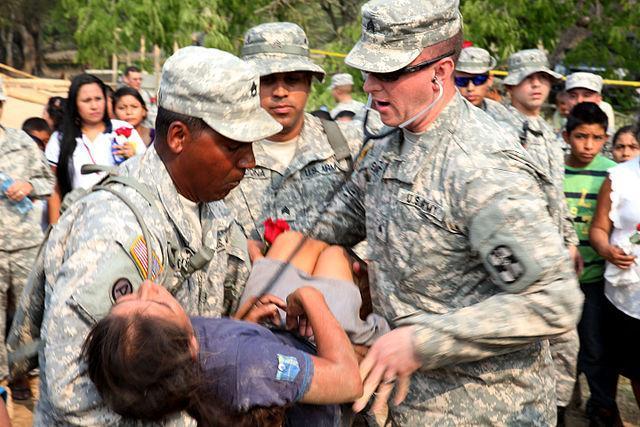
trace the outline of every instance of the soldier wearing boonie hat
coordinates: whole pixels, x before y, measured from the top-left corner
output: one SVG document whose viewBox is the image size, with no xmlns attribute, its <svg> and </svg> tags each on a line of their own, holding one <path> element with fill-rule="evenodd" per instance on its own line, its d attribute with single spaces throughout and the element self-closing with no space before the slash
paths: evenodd
<svg viewBox="0 0 640 427">
<path fill-rule="evenodd" d="M 501 104 L 487 97 L 493 83 L 493 76 L 489 72 L 495 68 L 497 63 L 496 59 L 486 50 L 478 47 L 471 46 L 463 49 L 456 64 L 454 81 L 460 92 L 467 100 L 477 107 L 481 109 L 491 116 L 497 119 L 509 114 L 505 107 Z"/>
<path fill-rule="evenodd" d="M 337 104 L 330 112 L 332 119 L 336 120 L 340 114 L 345 112 L 350 113 L 350 118 L 347 120 L 364 120 L 365 105 L 362 103 L 353 99 L 352 93 L 354 82 L 353 77 L 347 73 L 339 73 L 332 76 L 330 87 L 331 93 Z"/>
<path fill-rule="evenodd" d="M 567 76 L 565 84 L 565 90 L 569 95 L 570 104 L 572 108 L 579 103 L 584 102 L 592 102 L 598 105 L 608 117 L 608 123 L 607 134 L 611 137 L 615 132 L 615 115 L 613 109 L 609 103 L 603 100 L 602 96 L 603 80 L 601 76 L 592 73 L 584 72 L 576 72 Z M 603 149 L 607 157 L 611 158 L 610 147 L 608 143 Z"/>
<path fill-rule="evenodd" d="M 362 6 L 362 36 L 347 57 L 346 63 L 368 73 L 364 86 L 385 124 L 402 128 L 379 138 L 321 219 L 315 237 L 333 244 L 349 246 L 366 235 L 374 312 L 382 315 L 397 328 L 375 341 L 361 365 L 365 392 L 353 408 L 361 411 L 375 391 L 377 408 L 387 400 L 394 388 L 401 404 L 388 407 L 393 425 L 553 425 L 555 421 L 554 381 L 547 339 L 574 327 L 580 309 L 581 295 L 557 230 L 558 217 L 551 217 L 548 210 L 559 211 L 559 203 L 544 184 L 544 175 L 511 137 L 494 120 L 464 99 L 454 87 L 454 67 L 463 39 L 458 0 L 373 0 Z"/>
<path fill-rule="evenodd" d="M 563 76 L 551 70 L 545 53 L 538 49 L 527 49 L 512 54 L 508 60 L 508 75 L 503 81 L 510 94 L 511 104 L 507 107 L 511 117 L 496 119 L 507 128 L 518 133 L 520 142 L 527 150 L 540 168 L 550 178 L 557 199 L 561 201 L 560 210 L 556 213 L 563 219 L 558 225 L 558 230 L 563 237 L 564 244 L 569 250 L 573 266 L 578 272 L 581 259 L 577 246 L 579 241 L 573 225 L 573 221 L 566 202 L 563 189 L 564 177 L 564 144 L 550 125 L 541 115 L 541 109 L 549 94 L 552 84 L 560 80 Z M 564 409 L 570 401 L 575 381 L 578 346 L 578 337 L 575 328 L 550 341 L 555 370 L 558 417 L 564 417 Z"/>
<path fill-rule="evenodd" d="M 260 24 L 246 31 L 241 57 L 257 70 L 261 79 L 260 91 L 261 105 L 284 127 L 279 134 L 254 144 L 256 166 L 248 172 L 244 181 L 226 199 L 227 205 L 233 208 L 247 236 L 259 240 L 263 233 L 263 224 L 267 217 L 285 219 L 294 230 L 306 231 L 325 203 L 328 195 L 343 182 L 351 167 L 352 158 L 358 152 L 362 139 L 361 130 L 352 124 L 323 121 L 304 112 L 313 77 L 322 80 L 325 74 L 324 70 L 310 59 L 308 40 L 302 28 L 295 24 L 286 22 Z"/>
<path fill-rule="evenodd" d="M 109 191 L 96 190 L 71 204 L 41 248 L 48 267 L 38 272 L 47 303 L 42 316 L 40 361 L 41 377 L 40 399 L 36 411 L 34 425 L 120 425 L 126 422 L 106 405 L 90 379 L 81 353 L 82 343 L 93 325 L 107 314 L 111 306 L 121 297 L 137 290 L 145 278 L 149 279 L 171 290 L 189 315 L 213 317 L 228 315 L 234 310 L 248 275 L 249 263 L 246 238 L 221 199 L 242 179 L 245 171 L 254 165 L 250 142 L 278 133 L 282 127 L 260 106 L 258 73 L 243 61 L 227 52 L 199 47 L 187 47 L 177 51 L 164 63 L 159 92 L 159 109 L 156 121 L 157 139 L 144 155 L 125 162 L 119 171 L 119 181 L 107 184 Z M 176 414 L 166 425 L 191 425 L 192 421 L 184 414 Z"/>
</svg>

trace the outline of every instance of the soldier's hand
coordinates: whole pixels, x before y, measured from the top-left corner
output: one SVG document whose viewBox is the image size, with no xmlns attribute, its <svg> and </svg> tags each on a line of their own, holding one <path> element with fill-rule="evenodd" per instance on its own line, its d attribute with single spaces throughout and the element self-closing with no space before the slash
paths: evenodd
<svg viewBox="0 0 640 427">
<path fill-rule="evenodd" d="M 568 248 L 571 260 L 572 260 L 573 267 L 578 277 L 581 275 L 584 268 L 584 262 L 582 257 L 579 251 L 577 246 L 571 244 Z"/>
<path fill-rule="evenodd" d="M 405 398 L 409 389 L 410 377 L 421 365 L 420 361 L 416 359 L 413 344 L 413 326 L 406 326 L 395 329 L 378 339 L 369 350 L 365 358 L 360 365 L 360 372 L 364 387 L 363 395 L 353 404 L 353 411 L 360 412 L 367 404 L 372 395 L 376 396 L 375 401 L 371 409 L 375 412 L 382 409 L 391 396 L 392 390 L 396 389 L 394 404 L 399 405 Z"/>
<path fill-rule="evenodd" d="M 22 200 L 30 194 L 33 189 L 32 185 L 25 181 L 20 180 L 16 180 L 11 186 L 9 186 L 5 193 L 6 196 L 13 201 L 18 202 Z"/>
</svg>

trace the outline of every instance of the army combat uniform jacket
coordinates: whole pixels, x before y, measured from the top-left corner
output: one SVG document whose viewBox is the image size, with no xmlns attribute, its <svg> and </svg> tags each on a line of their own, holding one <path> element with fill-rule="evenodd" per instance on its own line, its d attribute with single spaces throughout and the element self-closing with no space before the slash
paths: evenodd
<svg viewBox="0 0 640 427">
<path fill-rule="evenodd" d="M 15 180 L 21 180 L 30 183 L 33 188 L 29 198 L 43 198 L 51 194 L 55 183 L 55 178 L 42 153 L 32 139 L 23 131 L 0 126 L 0 171 Z M 36 247 L 41 243 L 43 236 L 41 225 L 41 210 L 33 209 L 23 215 L 13 208 L 11 203 L 3 194 L 0 198 L 0 251 L 11 251 Z"/>
<path fill-rule="evenodd" d="M 222 201 L 202 204 L 200 214 L 202 235 L 195 235 L 185 214 L 176 189 L 165 167 L 152 147 L 141 157 L 123 165 L 126 173 L 148 187 L 153 206 L 137 191 L 131 187 L 114 185 L 138 208 L 152 237 L 153 259 L 148 263 L 140 226 L 129 207 L 108 191 L 96 191 L 75 202 L 64 213 L 45 245 L 45 308 L 41 331 L 42 347 L 38 355 L 41 372 L 40 400 L 36 411 L 35 426 L 66 425 L 122 425 L 123 421 L 103 404 L 93 384 L 86 373 L 86 364 L 79 359 L 83 341 L 96 321 L 105 316 L 119 295 L 135 292 L 151 267 L 153 280 L 167 287 L 191 316 L 217 317 L 234 310 L 248 275 L 248 261 L 245 238 Z M 174 270 L 179 270 L 194 252 L 198 252 L 203 246 L 212 249 L 211 260 L 186 280 L 176 277 Z M 178 425 L 190 421 L 176 416 Z"/>
<path fill-rule="evenodd" d="M 555 419 L 554 380 L 547 338 L 561 334 L 577 323 L 582 297 L 568 259 L 568 253 L 550 216 L 549 181 L 516 142 L 502 137 L 503 133 L 495 122 L 456 94 L 427 132 L 423 134 L 406 155 L 401 155 L 402 133 L 378 141 L 320 221 L 316 238 L 349 246 L 366 234 L 370 255 L 369 272 L 374 310 L 396 326 L 415 324 L 414 347 L 423 367 L 413 375 L 409 396 L 400 406 L 390 408 L 390 414 L 397 425 L 552 425 Z"/>
<path fill-rule="evenodd" d="M 239 186 L 233 190 L 225 200 L 228 206 L 233 209 L 247 236 L 253 239 L 261 239 L 263 231 L 263 223 L 268 217 L 285 219 L 293 229 L 302 232 L 307 231 L 319 212 L 324 208 L 328 198 L 345 180 L 352 167 L 352 160 L 357 154 L 362 143 L 362 132 L 356 123 L 342 123 L 338 125 L 348 145 L 349 152 L 342 156 L 337 156 L 328 139 L 320 119 L 305 113 L 303 127 L 298 139 L 296 152 L 289 166 L 284 166 L 267 154 L 259 142 L 253 144 L 256 167 L 247 171 Z"/>
</svg>

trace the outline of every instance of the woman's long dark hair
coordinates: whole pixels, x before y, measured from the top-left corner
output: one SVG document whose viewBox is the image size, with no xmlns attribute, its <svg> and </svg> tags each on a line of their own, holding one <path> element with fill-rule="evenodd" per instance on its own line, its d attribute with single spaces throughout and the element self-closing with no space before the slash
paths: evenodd
<svg viewBox="0 0 640 427">
<path fill-rule="evenodd" d="M 223 404 L 213 395 L 207 378 L 198 361 L 193 359 L 190 346 L 191 332 L 164 319 L 151 317 L 140 313 L 135 313 L 129 316 L 116 316 L 111 314 L 99 321 L 93 328 L 83 344 L 82 354 L 87 363 L 88 374 L 105 403 L 115 412 L 129 419 L 139 419 L 149 421 L 160 421 L 177 412 L 185 411 L 198 422 L 198 426 L 211 427 L 235 426 L 240 427 L 274 427 L 283 425 L 285 409 L 281 407 L 255 408 L 246 413 L 237 413 Z"/>
<path fill-rule="evenodd" d="M 78 112 L 77 101 L 79 91 L 82 86 L 88 84 L 97 84 L 100 88 L 106 100 L 106 92 L 104 83 L 97 77 L 93 75 L 84 73 L 77 76 L 72 80 L 65 108 L 65 112 L 62 123 L 61 135 L 59 135 L 60 145 L 60 150 L 56 173 L 59 187 L 62 197 L 72 190 L 73 166 L 73 154 L 76 148 L 76 138 L 82 136 L 81 125 L 82 127 L 82 120 Z M 106 103 L 103 118 L 105 125 L 108 129 L 110 122 L 107 110 Z"/>
<path fill-rule="evenodd" d="M 66 101 L 66 99 L 59 96 L 52 96 L 48 101 L 46 107 L 46 111 L 53 123 L 52 130 L 55 131 L 61 131 L 62 122 L 64 117 L 64 112 Z"/>
</svg>

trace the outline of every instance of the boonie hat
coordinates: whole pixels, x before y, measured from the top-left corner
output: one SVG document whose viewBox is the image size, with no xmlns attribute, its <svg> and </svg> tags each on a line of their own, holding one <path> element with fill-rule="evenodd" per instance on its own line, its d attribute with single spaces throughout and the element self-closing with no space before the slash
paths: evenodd
<svg viewBox="0 0 640 427">
<path fill-rule="evenodd" d="M 603 80 L 601 76 L 592 73 L 584 72 L 578 72 L 568 75 L 565 84 L 565 90 L 569 91 L 576 88 L 583 88 L 599 93 L 601 93 L 603 85 Z"/>
<path fill-rule="evenodd" d="M 173 112 L 199 118 L 217 132 L 230 139 L 242 142 L 254 142 L 271 136 L 281 131 L 282 126 L 275 120 L 260 106 L 259 87 L 260 82 L 256 71 L 246 63 L 230 53 L 210 48 L 192 46 L 181 49 L 168 58 L 163 67 L 158 97 L 158 105 Z"/>
<path fill-rule="evenodd" d="M 456 71 L 472 74 L 485 74 L 494 69 L 497 63 L 496 59 L 490 55 L 488 51 L 484 49 L 476 47 L 467 47 L 462 50 L 455 68 Z"/>
<path fill-rule="evenodd" d="M 322 81 L 326 73 L 320 66 L 312 62 L 309 56 L 308 40 L 305 33 L 301 27 L 293 23 L 284 22 L 262 24 L 249 29 L 245 34 L 241 54 L 243 60 L 247 61 L 257 69 L 260 77 L 276 73 L 303 71 L 311 72 L 318 80 Z"/>
<path fill-rule="evenodd" d="M 354 82 L 353 78 L 350 74 L 346 73 L 340 73 L 332 76 L 330 88 L 333 89 L 336 87 L 341 86 L 353 86 Z"/>
<path fill-rule="evenodd" d="M 423 49 L 449 39 L 456 35 L 462 28 L 462 17 L 458 9 L 459 0 L 372 0 L 362 5 L 362 31 L 361 38 L 352 49 L 345 60 L 348 65 L 366 72 L 386 73 L 398 70 L 406 66 L 419 56 Z"/>
<path fill-rule="evenodd" d="M 3 102 L 7 100 L 7 97 L 4 91 L 4 81 L 2 77 L 0 77 L 0 102 Z"/>
<path fill-rule="evenodd" d="M 533 74 L 538 72 L 542 72 L 548 75 L 554 80 L 562 79 L 562 75 L 549 69 L 549 65 L 547 57 L 545 53 L 538 49 L 528 49 L 519 51 L 511 55 L 508 60 L 508 76 L 503 80 L 503 84 L 508 85 L 515 86 L 521 83 L 524 79 Z"/>
</svg>

